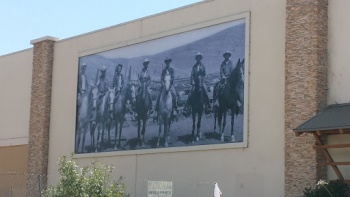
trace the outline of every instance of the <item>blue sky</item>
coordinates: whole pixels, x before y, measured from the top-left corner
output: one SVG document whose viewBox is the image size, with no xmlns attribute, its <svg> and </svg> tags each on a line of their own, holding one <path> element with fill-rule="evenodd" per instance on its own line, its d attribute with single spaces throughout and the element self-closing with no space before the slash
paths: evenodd
<svg viewBox="0 0 350 197">
<path fill-rule="evenodd" d="M 1 0 L 0 5 L 0 23 L 1 27 L 0 34 L 0 56 L 3 55 L 32 47 L 29 41 L 48 35 L 62 39 L 93 31 L 125 22 L 166 11 L 195 3 L 203 0 L 110 0 L 62 0 L 58 1 L 48 0 Z"/>
</svg>

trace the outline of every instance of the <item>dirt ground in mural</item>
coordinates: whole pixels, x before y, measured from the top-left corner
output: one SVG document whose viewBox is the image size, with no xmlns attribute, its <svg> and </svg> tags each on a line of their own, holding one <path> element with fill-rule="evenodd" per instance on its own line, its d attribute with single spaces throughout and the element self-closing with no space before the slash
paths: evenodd
<svg viewBox="0 0 350 197">
<path fill-rule="evenodd" d="M 216 144 L 232 143 L 231 138 L 231 117 L 229 114 L 227 117 L 226 125 L 224 134 L 225 138 L 223 143 L 220 139 L 220 135 L 218 132 L 218 125 L 215 133 L 214 131 L 214 115 L 212 114 L 203 115 L 201 123 L 201 137 L 199 141 L 192 142 L 192 118 L 190 117 L 179 116 L 177 121 L 173 121 L 170 127 L 168 147 L 190 146 Z M 115 128 L 113 126 L 110 133 L 111 141 L 108 140 L 108 132 L 105 131 L 103 142 L 99 141 L 98 146 L 98 152 L 120 151 L 125 150 L 133 150 L 144 149 L 157 148 L 157 143 L 159 127 L 158 123 L 151 116 L 147 123 L 145 135 L 145 142 L 144 146 L 140 146 L 137 132 L 137 122 L 132 115 L 126 115 L 126 120 L 124 123 L 121 138 L 121 144 L 116 151 L 114 147 Z M 243 115 L 239 114 L 235 119 L 234 130 L 235 142 L 243 142 Z M 85 141 L 84 152 L 94 152 L 94 148 L 91 147 L 90 139 L 90 135 L 86 134 Z M 162 145 L 164 141 L 163 131 L 161 134 L 161 139 L 159 148 L 165 148 Z M 97 130 L 94 134 L 97 135 Z"/>
</svg>

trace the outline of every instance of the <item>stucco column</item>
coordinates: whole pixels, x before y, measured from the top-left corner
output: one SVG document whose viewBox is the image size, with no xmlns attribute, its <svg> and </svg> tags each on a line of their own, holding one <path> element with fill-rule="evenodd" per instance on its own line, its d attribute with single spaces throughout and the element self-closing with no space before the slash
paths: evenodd
<svg viewBox="0 0 350 197">
<path fill-rule="evenodd" d="M 49 130 L 50 120 L 51 98 L 52 76 L 54 53 L 54 44 L 57 39 L 52 37 L 43 37 L 30 42 L 34 45 L 33 54 L 33 68 L 32 77 L 31 96 L 30 119 L 28 149 L 28 177 L 27 181 L 28 195 L 26 196 L 35 197 L 40 196 L 40 189 L 46 188 L 47 180 L 48 157 L 49 143 Z"/>
<path fill-rule="evenodd" d="M 317 113 L 327 105 L 327 44 L 328 0 L 287 0 L 286 13 L 286 29 L 285 82 L 285 196 L 291 197 L 301 196 L 305 187 L 314 186 L 320 178 L 326 179 L 326 167 L 321 164 L 325 161 L 323 156 L 320 152 L 313 149 L 315 141 L 312 135 L 303 134 L 303 136 L 296 137 L 292 130 L 293 129 Z"/>
</svg>

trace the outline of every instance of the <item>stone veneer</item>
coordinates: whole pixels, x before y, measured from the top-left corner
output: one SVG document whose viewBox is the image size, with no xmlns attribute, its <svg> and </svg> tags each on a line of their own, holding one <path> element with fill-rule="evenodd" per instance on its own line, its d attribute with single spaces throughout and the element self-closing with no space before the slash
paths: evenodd
<svg viewBox="0 0 350 197">
<path fill-rule="evenodd" d="M 52 76 L 54 53 L 54 44 L 57 39 L 52 37 L 44 37 L 30 42 L 34 45 L 33 56 L 33 68 L 32 77 L 31 96 L 30 119 L 29 131 L 28 150 L 28 176 L 27 181 L 28 195 L 26 196 L 33 197 L 40 196 L 40 189 L 45 188 L 47 183 L 48 154 L 49 146 L 49 130 L 50 120 L 51 98 Z"/>
<path fill-rule="evenodd" d="M 304 134 L 298 138 L 291 130 L 317 113 L 327 105 L 327 46 L 328 0 L 287 0 L 286 13 L 285 78 L 285 196 L 291 197 L 297 196 L 301 196 L 305 187 L 312 186 L 321 178 L 326 179 L 326 167 L 322 165 L 325 160 L 321 152 L 312 148 L 315 143 L 313 136 Z"/>
</svg>

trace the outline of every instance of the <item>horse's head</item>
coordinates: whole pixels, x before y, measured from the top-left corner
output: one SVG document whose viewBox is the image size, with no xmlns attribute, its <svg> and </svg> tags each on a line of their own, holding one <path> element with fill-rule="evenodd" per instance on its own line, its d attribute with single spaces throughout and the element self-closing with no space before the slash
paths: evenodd
<svg viewBox="0 0 350 197">
<path fill-rule="evenodd" d="M 134 84 L 132 83 L 128 83 L 126 91 L 126 99 L 131 101 L 133 104 L 136 100 L 136 89 Z"/>
<path fill-rule="evenodd" d="M 244 79 L 244 77 L 245 69 L 244 71 L 245 67 L 245 59 L 242 59 L 242 61 L 240 61 L 239 68 L 239 72 L 240 78 L 243 82 Z"/>
<path fill-rule="evenodd" d="M 232 71 L 230 76 L 229 79 L 231 87 L 236 87 L 240 82 L 244 81 L 244 69 L 245 61 L 243 58 L 242 61 L 239 59 L 238 60 L 236 66 Z"/>
<path fill-rule="evenodd" d="M 113 88 L 109 88 L 108 95 L 108 109 L 109 111 L 113 111 L 113 107 L 115 99 L 115 94 L 116 90 L 115 87 Z"/>
<path fill-rule="evenodd" d="M 168 92 L 169 92 L 171 84 L 171 77 L 169 73 L 167 73 L 164 78 L 164 83 L 165 91 Z"/>
<path fill-rule="evenodd" d="M 97 86 L 94 86 L 93 84 L 91 91 L 92 107 L 92 108 L 94 111 L 97 107 L 98 94 L 98 90 Z"/>
</svg>

